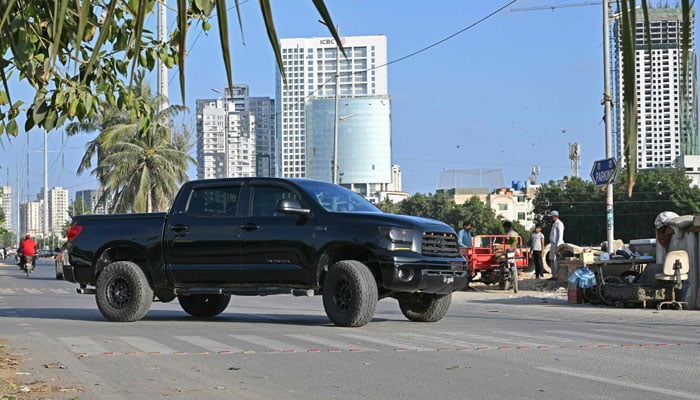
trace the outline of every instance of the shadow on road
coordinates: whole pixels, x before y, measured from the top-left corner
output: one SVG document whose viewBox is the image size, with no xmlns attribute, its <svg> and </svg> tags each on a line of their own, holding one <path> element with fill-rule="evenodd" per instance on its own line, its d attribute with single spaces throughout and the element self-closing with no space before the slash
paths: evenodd
<svg viewBox="0 0 700 400">
<path fill-rule="evenodd" d="M 184 311 L 152 310 L 141 320 L 135 323 L 154 321 L 167 321 L 197 324 L 203 321 L 229 323 L 233 322 L 258 324 L 312 326 L 334 326 L 324 315 L 292 314 L 261 314 L 223 313 L 216 317 L 210 318 L 197 318 L 187 315 Z M 13 318 L 60 320 L 113 323 L 105 319 L 97 309 L 42 308 L 16 308 L 0 310 L 0 318 Z M 371 322 L 390 321 L 387 319 L 375 317 Z"/>
</svg>

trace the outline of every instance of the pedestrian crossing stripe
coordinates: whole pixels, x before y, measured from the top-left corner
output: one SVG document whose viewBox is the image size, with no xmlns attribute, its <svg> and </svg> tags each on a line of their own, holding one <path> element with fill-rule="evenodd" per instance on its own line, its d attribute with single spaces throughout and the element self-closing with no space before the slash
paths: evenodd
<svg viewBox="0 0 700 400">
<path fill-rule="evenodd" d="M 60 288 L 0 288 L 0 295 L 13 295 L 21 293 L 38 294 L 74 294 L 76 289 Z"/>
<path fill-rule="evenodd" d="M 62 343 L 79 359 L 87 357 L 146 356 L 173 356 L 194 355 L 198 356 L 247 354 L 356 353 L 389 351 L 396 352 L 460 352 L 483 351 L 546 351 L 561 350 L 576 351 L 617 348 L 666 348 L 682 346 L 691 346 L 700 347 L 700 342 L 664 342 L 625 338 L 603 343 L 593 343 L 583 342 L 584 336 L 579 339 L 579 344 L 572 344 L 565 341 L 561 344 L 535 345 L 507 341 L 500 344 L 479 342 L 470 342 L 459 341 L 450 343 L 449 338 L 437 341 L 434 336 L 414 334 L 410 335 L 401 335 L 399 340 L 377 337 L 365 334 L 341 333 L 331 337 L 297 334 L 283 334 L 278 337 L 265 337 L 257 335 L 229 335 L 220 341 L 201 336 L 174 336 L 165 338 L 166 343 L 142 336 L 119 336 L 103 342 L 110 344 L 109 348 L 95 338 L 83 336 L 56 338 Z"/>
</svg>

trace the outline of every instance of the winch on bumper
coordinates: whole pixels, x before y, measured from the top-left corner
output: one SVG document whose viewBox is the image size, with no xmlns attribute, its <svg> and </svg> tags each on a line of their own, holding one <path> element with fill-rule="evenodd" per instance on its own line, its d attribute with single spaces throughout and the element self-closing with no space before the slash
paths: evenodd
<svg viewBox="0 0 700 400">
<path fill-rule="evenodd" d="M 461 289 L 468 283 L 468 276 L 466 262 L 462 260 L 449 259 L 444 261 L 440 260 L 429 260 L 411 259 L 395 257 L 393 262 L 385 262 L 381 263 L 382 282 L 385 289 L 402 292 L 417 292 L 441 294 L 448 294 Z"/>
</svg>

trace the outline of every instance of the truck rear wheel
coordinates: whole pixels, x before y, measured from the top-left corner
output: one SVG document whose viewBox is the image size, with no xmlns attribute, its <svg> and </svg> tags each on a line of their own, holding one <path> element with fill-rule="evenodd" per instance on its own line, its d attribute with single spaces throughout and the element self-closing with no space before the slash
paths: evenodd
<svg viewBox="0 0 700 400">
<path fill-rule="evenodd" d="M 202 318 L 211 317 L 218 315 L 224 311 L 230 302 L 230 295 L 208 294 L 194 294 L 192 295 L 182 295 L 178 296 L 178 301 L 185 312 L 193 316 Z"/>
<path fill-rule="evenodd" d="M 111 321 L 122 322 L 130 322 L 142 319 L 149 310 L 153 299 L 153 292 L 142 270 L 137 264 L 127 261 L 116 261 L 106 266 L 97 279 L 96 288 L 96 300 L 98 308 L 104 317 Z"/>
<path fill-rule="evenodd" d="M 365 325 L 373 318 L 378 300 L 378 292 L 376 282 L 370 270 L 360 262 L 352 260 L 344 260 L 332 264 L 323 281 L 323 300 L 324 308 L 328 317 L 335 325 L 347 327 L 357 327 Z"/>
<path fill-rule="evenodd" d="M 417 294 L 403 295 L 398 298 L 400 309 L 406 318 L 414 322 L 435 322 L 440 320 L 446 315 L 451 303 L 452 294 L 443 295 L 437 294 L 415 293 Z"/>
</svg>

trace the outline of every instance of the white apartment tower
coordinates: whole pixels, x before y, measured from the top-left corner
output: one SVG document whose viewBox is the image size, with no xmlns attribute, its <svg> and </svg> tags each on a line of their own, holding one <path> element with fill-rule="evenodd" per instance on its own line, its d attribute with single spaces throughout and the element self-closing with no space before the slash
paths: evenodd
<svg viewBox="0 0 700 400">
<path fill-rule="evenodd" d="M 48 194 L 49 212 L 49 228 L 50 234 L 54 235 L 57 237 L 61 237 L 65 236 L 64 227 L 66 223 L 70 218 L 68 211 L 69 209 L 69 191 L 60 187 L 55 187 L 50 189 Z"/>
<path fill-rule="evenodd" d="M 687 82 L 682 82 L 683 77 L 682 24 L 683 16 L 680 8 L 649 8 L 651 52 L 649 49 L 641 9 L 637 9 L 637 19 L 635 48 L 636 82 L 635 91 L 638 105 L 637 116 L 637 169 L 672 166 L 677 157 L 684 155 L 698 154 L 696 54 L 694 46 L 694 10 L 691 14 L 691 32 L 689 48 L 687 72 Z M 616 92 L 615 96 L 617 117 L 616 154 L 621 159 L 624 148 L 622 99 L 625 87 L 622 75 L 622 60 L 619 25 L 615 30 L 616 58 Z M 683 90 L 686 86 L 685 96 Z"/>
<path fill-rule="evenodd" d="M 8 186 L 0 187 L 0 206 L 2 209 L 5 219 L 1 227 L 9 231 L 13 231 L 12 224 L 13 214 L 12 210 L 13 200 L 12 187 Z"/>
<path fill-rule="evenodd" d="M 293 38 L 281 39 L 282 61 L 286 76 L 286 85 L 278 70 L 276 89 L 277 129 L 280 140 L 280 174 L 284 177 L 307 177 L 306 106 L 310 98 L 333 98 L 336 93 L 336 73 L 340 74 L 339 91 L 340 97 L 377 96 L 387 96 L 388 92 L 386 63 L 387 59 L 386 37 L 382 35 L 375 36 L 350 36 L 342 38 L 345 55 L 336 53 L 336 41 L 331 38 Z"/>
<path fill-rule="evenodd" d="M 198 171 L 197 175 L 199 179 L 206 179 L 232 177 L 255 177 L 256 155 L 255 117 L 251 112 L 246 110 L 246 105 L 242 99 L 247 99 L 247 87 L 236 86 L 232 93 L 226 89 L 224 98 L 214 99 L 200 99 L 196 101 L 197 115 L 197 155 Z"/>
<path fill-rule="evenodd" d="M 28 233 L 33 237 L 38 238 L 44 236 L 43 229 L 43 200 L 22 202 L 20 204 L 19 226 L 20 232 L 19 237 L 23 237 L 24 234 Z"/>
</svg>

